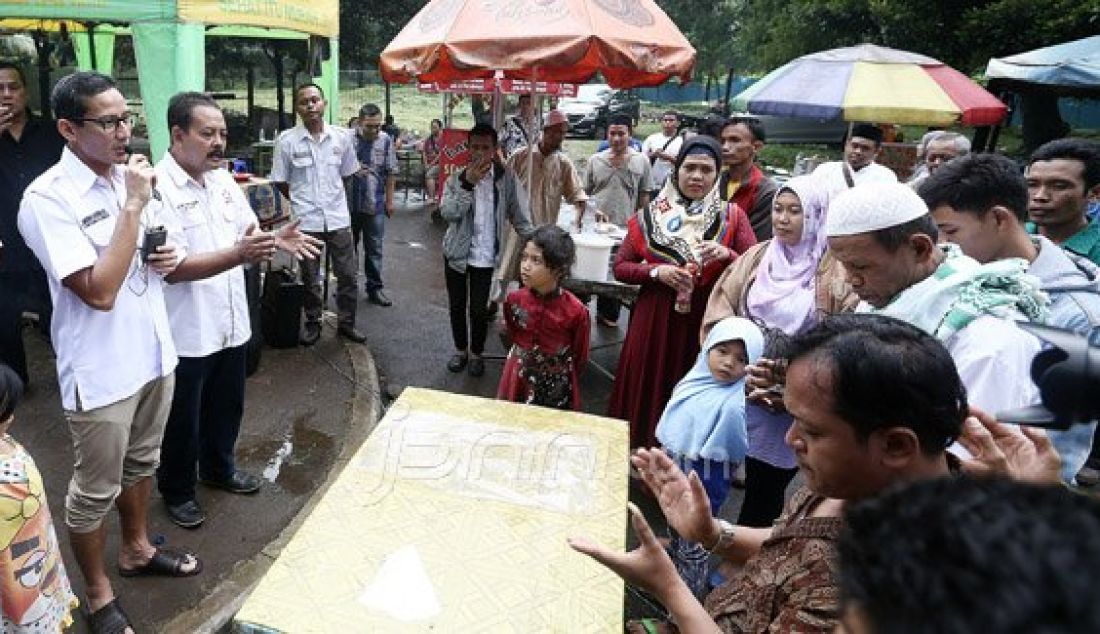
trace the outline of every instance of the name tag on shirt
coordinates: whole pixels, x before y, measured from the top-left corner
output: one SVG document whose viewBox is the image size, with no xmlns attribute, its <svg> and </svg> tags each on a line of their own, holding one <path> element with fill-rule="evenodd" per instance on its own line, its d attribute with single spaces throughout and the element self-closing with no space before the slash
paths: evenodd
<svg viewBox="0 0 1100 634">
<path fill-rule="evenodd" d="M 108 211 L 104 209 L 100 209 L 81 219 L 81 227 L 86 229 L 97 223 L 102 221 L 110 217 L 110 215 Z"/>
</svg>

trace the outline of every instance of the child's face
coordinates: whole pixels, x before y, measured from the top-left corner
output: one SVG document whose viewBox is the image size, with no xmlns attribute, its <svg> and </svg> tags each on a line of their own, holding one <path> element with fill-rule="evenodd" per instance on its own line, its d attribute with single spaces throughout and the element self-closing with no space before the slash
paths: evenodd
<svg viewBox="0 0 1100 634">
<path fill-rule="evenodd" d="M 733 383 L 742 379 L 747 373 L 746 368 L 748 361 L 746 349 L 743 340 L 730 340 L 718 344 L 711 348 L 707 356 L 708 367 L 713 377 L 721 383 Z"/>
<path fill-rule="evenodd" d="M 520 274 L 523 285 L 542 294 L 549 293 L 557 287 L 560 280 L 560 273 L 556 270 L 548 267 L 545 262 L 541 248 L 533 241 L 528 241 L 523 250 L 520 263 Z"/>
</svg>

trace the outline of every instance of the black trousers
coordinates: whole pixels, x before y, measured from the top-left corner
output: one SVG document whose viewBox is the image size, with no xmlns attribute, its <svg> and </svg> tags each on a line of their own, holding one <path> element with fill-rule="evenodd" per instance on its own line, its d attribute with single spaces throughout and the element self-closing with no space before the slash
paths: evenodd
<svg viewBox="0 0 1100 634">
<path fill-rule="evenodd" d="M 454 344 L 457 350 L 467 350 L 474 355 L 481 355 L 484 350 L 490 317 L 487 307 L 494 269 L 490 267 L 477 267 L 467 266 L 465 273 L 454 270 L 444 261 L 445 280 L 448 294 L 450 322 Z"/>
<path fill-rule="evenodd" d="M 762 528 L 770 528 L 782 512 L 785 501 L 785 493 L 786 489 L 797 473 L 797 469 L 783 469 L 748 456 L 746 462 L 745 495 L 737 522 L 738 525 Z"/>
<path fill-rule="evenodd" d="M 161 458 L 157 473 L 158 488 L 166 502 L 172 506 L 195 499 L 196 463 L 201 479 L 215 481 L 227 480 L 235 473 L 234 451 L 243 414 L 247 344 L 225 349 L 204 357 L 180 357 L 176 371 L 173 400 L 162 443 Z"/>
<path fill-rule="evenodd" d="M 44 273 L 40 271 L 5 271 L 0 274 L 0 361 L 10 367 L 18 374 L 25 384 L 29 382 L 22 328 L 22 313 L 27 310 L 38 312 L 43 332 L 48 334 L 52 305 Z"/>
</svg>

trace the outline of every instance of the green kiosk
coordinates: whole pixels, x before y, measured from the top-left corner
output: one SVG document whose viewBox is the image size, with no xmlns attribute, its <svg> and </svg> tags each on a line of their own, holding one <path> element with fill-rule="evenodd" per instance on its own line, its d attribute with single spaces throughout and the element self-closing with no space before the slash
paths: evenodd
<svg viewBox="0 0 1100 634">
<path fill-rule="evenodd" d="M 308 3 L 291 0 L 141 0 L 24 0 L 20 1 L 0 1 L 0 30 L 58 31 L 64 21 L 73 40 L 78 67 L 108 73 L 112 70 L 114 41 L 118 34 L 129 33 L 132 37 L 153 160 L 162 155 L 168 147 L 166 116 L 168 101 L 173 94 L 186 90 L 205 91 L 205 39 L 209 36 L 291 39 L 326 38 L 330 55 L 320 64 L 321 74 L 313 80 L 323 88 L 328 99 L 328 119 L 332 123 L 338 110 L 338 54 L 339 0 L 312 0 Z"/>
</svg>

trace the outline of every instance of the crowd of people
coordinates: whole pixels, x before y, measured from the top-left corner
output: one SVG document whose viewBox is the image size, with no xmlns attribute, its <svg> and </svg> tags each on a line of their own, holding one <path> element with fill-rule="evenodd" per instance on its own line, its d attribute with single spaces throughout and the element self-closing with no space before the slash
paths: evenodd
<svg viewBox="0 0 1100 634">
<path fill-rule="evenodd" d="M 662 130 L 632 150 L 632 121 L 611 117 L 606 147 L 591 157 L 581 182 L 559 146 L 569 122 L 553 109 L 543 119 L 543 138 L 523 151 L 494 154 L 495 180 L 516 174 L 521 199 L 494 212 L 492 198 L 472 193 L 489 179 L 488 168 L 475 163 L 452 177 L 443 196 L 448 241 L 461 241 L 468 271 L 475 258 L 466 245 L 494 243 L 507 217 L 524 247 L 521 289 L 509 295 L 504 320 L 513 344 L 497 396 L 533 404 L 579 408 L 577 373 L 587 359 L 587 328 L 587 314 L 560 284 L 561 262 L 541 234 L 554 224 L 563 198 L 583 214 L 590 207 L 627 233 L 612 263 L 615 280 L 638 287 L 613 387 L 609 415 L 629 421 L 634 468 L 659 500 L 671 530 L 669 542 L 658 541 L 636 508 L 631 513 L 642 547 L 620 554 L 578 538 L 572 544 L 659 599 L 680 631 L 821 631 L 878 632 L 911 630 L 972 631 L 985 622 L 1006 623 L 1005 631 L 1089 631 L 1100 624 L 1095 611 L 1067 591 L 999 616 L 997 601 L 961 601 L 945 614 L 917 599 L 900 616 L 890 612 L 891 594 L 905 589 L 876 582 L 891 563 L 878 555 L 905 548 L 874 525 L 908 522 L 928 545 L 951 526 L 945 508 L 975 509 L 960 530 L 981 531 L 978 518 L 1004 511 L 1004 523 L 1042 534 L 1064 518 L 1032 516 L 997 495 L 1033 496 L 1085 523 L 1096 523 L 1097 505 L 1053 485 L 1094 484 L 1096 420 L 1049 432 L 998 424 L 989 414 L 1039 403 L 1029 368 L 1042 343 L 1018 323 L 1043 323 L 1086 334 L 1100 323 L 1095 224 L 1086 212 L 1100 194 L 1100 145 L 1081 139 L 1054 140 L 1033 153 L 1024 168 L 997 154 L 972 154 L 964 136 L 939 130 L 924 140 L 922 170 L 906 185 L 877 161 L 884 137 L 879 125 L 854 124 L 841 160 L 820 165 L 812 174 L 777 183 L 754 164 L 767 135 L 759 121 L 741 116 L 722 121 L 708 134 L 681 134 L 674 111 L 662 115 Z M 1004 579 L 1006 568 L 1029 566 L 1021 557 L 995 563 L 997 538 L 983 544 L 910 558 L 914 573 L 933 598 L 952 586 L 960 570 L 995 585 L 997 596 L 1037 590 Z M 740 464 L 745 467 L 745 496 L 736 525 L 714 517 Z M 480 343 L 492 310 L 479 305 L 452 292 L 452 326 L 469 311 Z M 1043 564 L 1020 579 L 1053 579 L 1064 546 L 1036 538 Z M 881 501 L 912 481 L 921 504 L 911 515 Z M 452 372 L 481 354 L 456 328 Z M 506 289 L 505 260 L 485 257 L 478 287 L 487 287 L 491 264 Z M 533 282 L 527 260 L 555 271 L 548 282 Z M 471 135 L 487 154 L 492 134 L 481 125 Z M 612 326 L 618 318 L 597 301 L 596 321 Z M 786 489 L 799 471 L 806 484 L 788 500 Z M 712 569 L 711 555 L 733 566 Z"/>
<path fill-rule="evenodd" d="M 1093 631 L 1100 626 L 1100 608 L 1069 580 L 1075 568 L 1100 564 L 1100 551 L 1066 545 L 1073 535 L 1100 530 L 1099 505 L 1058 485 L 1095 485 L 1100 459 L 1096 420 L 1051 433 L 1001 424 L 988 414 L 1039 403 L 1029 368 L 1042 343 L 1018 324 L 1033 321 L 1088 334 L 1100 321 L 1100 227 L 1086 212 L 1100 194 L 1100 145 L 1079 138 L 1053 141 L 1033 152 L 1023 170 L 1003 155 L 972 153 L 963 136 L 941 130 L 923 141 L 924 168 L 906 185 L 875 161 L 884 139 L 878 125 L 854 125 L 842 159 L 781 183 L 764 174 L 754 160 L 768 138 L 759 120 L 735 116 L 698 135 L 683 132 L 676 111 L 663 112 L 660 131 L 632 148 L 633 120 L 611 117 L 606 141 L 581 174 L 561 149 L 569 119 L 557 109 L 537 118 L 528 97 L 500 131 L 481 121 L 468 131 L 469 164 L 444 180 L 437 209 L 447 228 L 440 247 L 454 349 L 446 369 L 483 377 L 486 334 L 499 312 L 509 347 L 496 396 L 529 405 L 580 410 L 592 325 L 617 326 L 621 302 L 599 296 L 594 311 L 562 286 L 576 258 L 576 241 L 557 221 L 562 202 L 574 206 L 577 228 L 590 216 L 625 232 L 611 268 L 616 281 L 637 287 L 607 414 L 628 421 L 631 464 L 666 516 L 671 538 L 662 543 L 635 506 L 630 517 L 641 546 L 624 554 L 577 537 L 569 543 L 659 599 L 679 631 L 822 632 L 970 631 L 993 624 L 1000 631 Z M 106 514 L 115 506 L 122 517 L 117 563 L 120 576 L 194 576 L 204 569 L 197 553 L 156 547 L 148 537 L 148 508 L 154 480 L 172 522 L 193 529 L 205 522 L 198 483 L 246 496 L 260 489 L 263 480 L 236 467 L 233 454 L 243 415 L 248 314 L 243 270 L 284 252 L 298 260 L 306 291 L 300 343 L 314 345 L 322 335 L 321 252 L 334 264 L 338 335 L 356 344 L 367 340 L 356 325 L 358 260 L 362 257 L 368 302 L 390 307 L 381 274 L 386 221 L 393 214 L 397 142 L 377 105 L 365 104 L 349 129 L 326 124 L 323 88 L 305 83 L 293 91 L 300 124 L 277 137 L 271 179 L 290 201 L 295 219 L 276 230 L 264 230 L 224 166 L 228 130 L 220 107 L 204 93 L 180 93 L 168 102 L 169 151 L 155 164 L 129 150 L 134 116 L 112 78 L 81 71 L 59 80 L 50 98 L 56 125 L 30 114 L 22 71 L 0 63 L 0 175 L 5 181 L 1 291 L 5 293 L 0 372 L 0 509 L 17 509 L 0 517 L 0 583 L 4 631 L 51 631 L 65 628 L 81 602 L 93 632 L 133 631 L 106 571 Z M 63 520 L 87 594 L 78 602 L 70 587 L 34 459 L 8 434 L 27 378 L 19 321 L 25 309 L 46 315 L 75 459 Z M 746 494 L 736 524 L 716 517 L 741 466 Z M 421 146 L 438 170 L 441 122 Z M 800 471 L 805 484 L 790 497 L 786 489 Z M 33 582 L 19 572 L 32 563 L 42 572 Z"/>
</svg>

